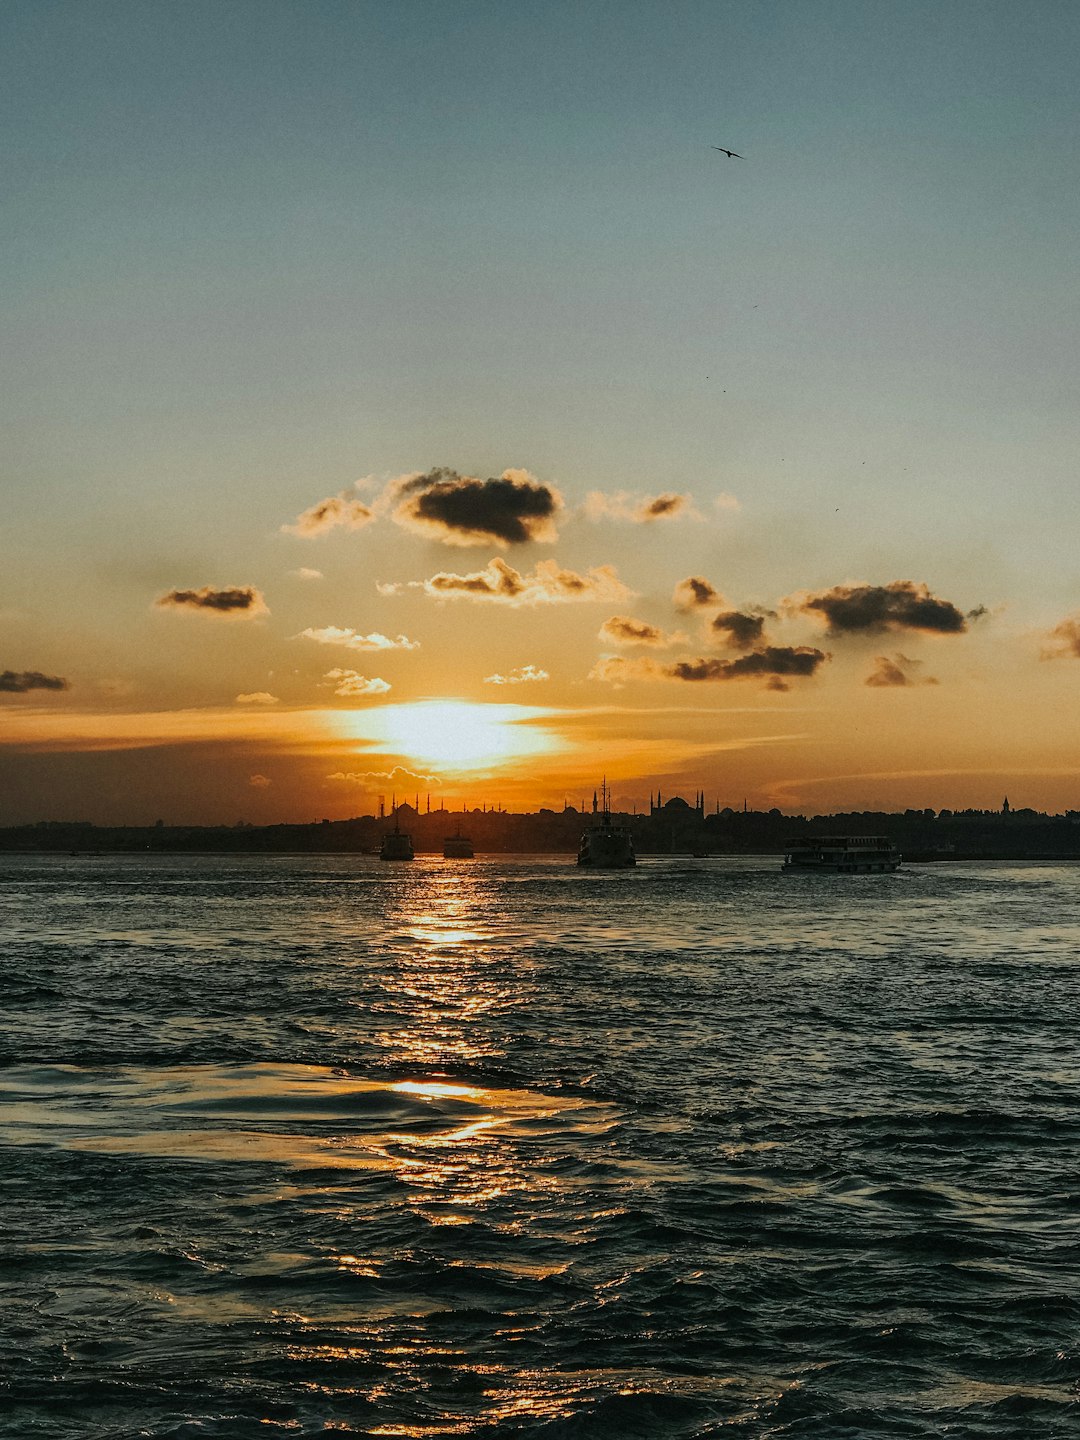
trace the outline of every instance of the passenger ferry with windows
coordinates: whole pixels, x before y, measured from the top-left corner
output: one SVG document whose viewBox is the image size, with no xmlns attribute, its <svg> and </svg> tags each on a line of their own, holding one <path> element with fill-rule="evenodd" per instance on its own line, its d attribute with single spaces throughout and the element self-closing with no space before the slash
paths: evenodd
<svg viewBox="0 0 1080 1440">
<path fill-rule="evenodd" d="M 598 868 L 626 868 L 637 864 L 630 827 L 615 823 L 610 812 L 610 794 L 605 778 L 600 791 L 601 802 L 598 806 L 597 796 L 594 792 L 592 824 L 584 831 L 581 839 L 577 862 L 579 866 Z"/>
<path fill-rule="evenodd" d="M 812 836 L 792 842 L 784 855 L 783 870 L 788 871 L 854 874 L 893 873 L 902 862 L 902 855 L 887 836 Z"/>
</svg>

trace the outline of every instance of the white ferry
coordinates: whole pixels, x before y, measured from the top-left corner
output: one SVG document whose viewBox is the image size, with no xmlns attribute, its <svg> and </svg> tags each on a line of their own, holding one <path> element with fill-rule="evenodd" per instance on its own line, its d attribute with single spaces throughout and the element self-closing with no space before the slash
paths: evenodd
<svg viewBox="0 0 1080 1440">
<path fill-rule="evenodd" d="M 901 863 L 902 857 L 895 845 L 885 836 L 813 836 L 793 842 L 786 851 L 783 864 L 784 871 L 844 873 L 893 873 Z"/>
<path fill-rule="evenodd" d="M 631 832 L 628 826 L 618 824 L 613 820 L 610 811 L 610 794 L 605 779 L 601 788 L 601 804 L 599 808 L 596 793 L 593 798 L 593 822 L 582 834 L 577 861 L 577 865 L 595 868 L 624 868 L 636 865 L 636 859 Z"/>
</svg>

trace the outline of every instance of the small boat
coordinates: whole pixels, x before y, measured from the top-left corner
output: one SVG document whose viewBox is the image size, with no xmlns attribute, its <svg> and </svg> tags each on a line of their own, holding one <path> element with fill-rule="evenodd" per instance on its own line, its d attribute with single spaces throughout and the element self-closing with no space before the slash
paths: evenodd
<svg viewBox="0 0 1080 1440">
<path fill-rule="evenodd" d="M 850 874 L 893 873 L 902 862 L 902 855 L 891 840 L 882 836 L 812 836 L 794 842 L 787 848 L 782 867 L 786 871 L 841 873 Z"/>
<path fill-rule="evenodd" d="M 385 861 L 402 860 L 412 861 L 415 857 L 412 836 L 407 832 L 401 830 L 395 809 L 394 816 L 394 827 L 383 834 L 379 853 L 380 859 Z"/>
<path fill-rule="evenodd" d="M 593 798 L 593 822 L 584 832 L 581 839 L 577 862 L 579 866 L 598 868 L 624 868 L 636 865 L 636 859 L 631 832 L 628 826 L 617 824 L 612 818 L 610 811 L 610 794 L 605 779 L 601 788 L 601 803 L 599 807 L 596 793 Z"/>
</svg>

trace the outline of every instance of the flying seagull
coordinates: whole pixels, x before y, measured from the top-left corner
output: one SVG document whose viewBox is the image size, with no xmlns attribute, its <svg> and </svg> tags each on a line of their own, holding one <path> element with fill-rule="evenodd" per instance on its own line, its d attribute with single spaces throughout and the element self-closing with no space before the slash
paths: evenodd
<svg viewBox="0 0 1080 1440">
<path fill-rule="evenodd" d="M 735 152 L 728 150 L 723 147 L 712 146 L 710 147 L 721 152 L 719 153 L 723 153 L 729 158 L 745 158 Z"/>
</svg>

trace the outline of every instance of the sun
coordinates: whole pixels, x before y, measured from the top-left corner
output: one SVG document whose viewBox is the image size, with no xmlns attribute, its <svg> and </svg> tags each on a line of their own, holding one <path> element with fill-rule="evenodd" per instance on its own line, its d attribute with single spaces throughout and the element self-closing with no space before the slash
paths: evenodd
<svg viewBox="0 0 1080 1440">
<path fill-rule="evenodd" d="M 545 716 L 547 712 L 539 708 L 508 704 L 486 704 L 452 700 L 426 700 L 405 704 L 382 706 L 350 717 L 350 728 L 356 737 L 375 742 L 375 750 L 450 771 L 477 770 L 500 767 L 533 756 L 546 755 L 565 748 L 564 742 L 542 725 L 526 723 Z"/>
</svg>

